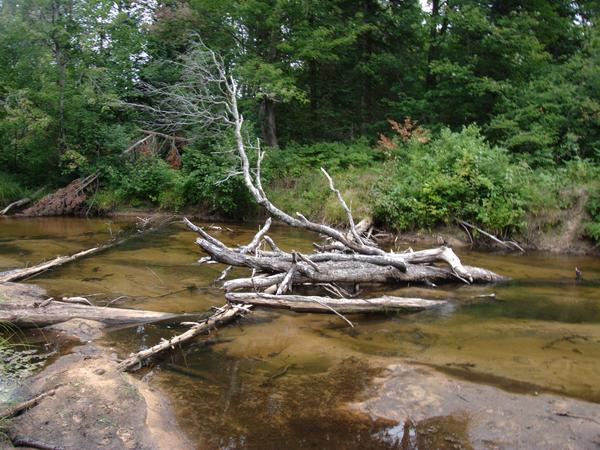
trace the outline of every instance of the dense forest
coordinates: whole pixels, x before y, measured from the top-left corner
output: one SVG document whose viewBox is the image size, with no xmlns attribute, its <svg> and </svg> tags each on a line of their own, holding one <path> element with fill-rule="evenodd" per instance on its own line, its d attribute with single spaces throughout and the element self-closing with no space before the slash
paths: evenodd
<svg viewBox="0 0 600 450">
<path fill-rule="evenodd" d="M 235 161 L 231 130 L 220 128 L 208 131 L 193 121 L 162 129 L 148 112 L 156 100 L 147 87 L 167 87 L 176 84 L 193 55 L 189 51 L 200 41 L 222 57 L 233 77 L 243 85 L 240 101 L 249 140 L 259 138 L 268 149 L 262 176 L 273 200 L 290 211 L 299 210 L 333 223 L 345 216 L 318 169 L 323 166 L 330 172 L 357 216 L 372 215 L 379 223 L 396 230 L 432 228 L 459 219 L 468 220 L 496 233 L 527 235 L 559 226 L 566 210 L 583 204 L 585 234 L 600 242 L 600 4 L 594 0 L 370 0 L 185 0 L 164 2 L 149 0 L 0 0 L 0 205 L 43 187 L 49 190 L 98 171 L 101 185 L 88 202 L 101 211 L 124 206 L 160 207 L 171 211 L 194 207 L 229 218 L 251 217 L 257 210 L 239 177 L 229 176 Z"/>
</svg>

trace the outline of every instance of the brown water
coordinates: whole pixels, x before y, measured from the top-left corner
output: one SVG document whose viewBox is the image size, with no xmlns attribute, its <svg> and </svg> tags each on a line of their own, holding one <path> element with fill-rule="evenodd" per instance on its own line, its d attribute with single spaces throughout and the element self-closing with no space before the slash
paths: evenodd
<svg viewBox="0 0 600 450">
<path fill-rule="evenodd" d="M 466 264 L 483 266 L 510 277 L 513 281 L 491 286 L 445 286 L 434 289 L 418 287 L 396 289 L 392 294 L 451 300 L 444 308 L 420 314 L 352 317 L 357 327 L 351 330 L 338 317 L 260 310 L 236 326 L 228 327 L 176 353 L 154 370 L 154 380 L 171 398 L 181 424 L 201 448 L 410 448 L 389 434 L 390 423 L 376 422 L 350 411 L 343 405 L 368 393 L 369 382 L 387 362 L 404 358 L 436 368 L 451 375 L 523 393 L 549 391 L 600 403 L 600 258 L 542 254 L 504 255 L 458 250 L 458 254 Z M 172 312 L 201 312 L 223 303 L 223 292 L 212 282 L 223 268 L 219 265 L 199 265 L 195 262 L 202 254 L 193 242 L 196 236 L 179 225 L 175 225 L 90 258 L 39 276 L 32 280 L 47 289 L 50 295 L 88 295 L 99 304 L 116 297 L 127 296 L 120 306 Z M 61 219 L 4 219 L 0 221 L 0 271 L 73 252 L 104 242 L 126 224 L 103 220 Z M 105 341 L 122 355 L 154 343 L 161 337 L 178 331 L 165 325 L 150 325 L 111 332 Z M 403 425 L 398 429 L 404 438 L 409 432 L 435 443 L 434 432 L 424 435 L 422 429 L 433 429 L 462 443 L 464 423 L 455 418 L 423 424 Z M 283 249 L 310 250 L 313 235 L 275 226 L 270 234 Z M 230 244 L 247 244 L 256 230 L 256 225 L 229 226 L 233 231 L 216 232 L 220 240 Z M 574 282 L 574 266 L 582 268 L 585 282 Z M 495 293 L 496 299 L 473 298 L 477 295 Z"/>
</svg>

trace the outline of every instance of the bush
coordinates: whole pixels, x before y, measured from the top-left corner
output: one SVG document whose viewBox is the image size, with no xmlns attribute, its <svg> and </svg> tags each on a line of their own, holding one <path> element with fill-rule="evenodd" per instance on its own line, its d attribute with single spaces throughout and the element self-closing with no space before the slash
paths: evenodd
<svg viewBox="0 0 600 450">
<path fill-rule="evenodd" d="M 264 165 L 264 175 L 267 180 L 274 179 L 293 178 L 303 176 L 307 170 L 319 170 L 322 166 L 331 173 L 339 172 L 353 167 L 368 168 L 375 162 L 381 159 L 381 154 L 373 150 L 366 139 L 361 139 L 352 143 L 334 142 L 324 142 L 306 145 L 291 144 L 285 148 L 269 150 Z"/>
<path fill-rule="evenodd" d="M 237 163 L 231 152 L 217 150 L 212 152 L 196 147 L 188 147 L 185 151 L 182 158 L 182 170 L 184 174 L 184 180 L 182 192 L 185 205 L 204 205 L 212 213 L 217 213 L 232 218 L 241 218 L 246 212 L 252 208 L 252 201 L 241 176 L 231 176 L 231 172 Z"/>
<path fill-rule="evenodd" d="M 27 191 L 21 184 L 16 177 L 10 174 L 4 172 L 0 172 L 0 206 L 4 206 L 10 203 L 26 196 L 27 195 Z"/>
<path fill-rule="evenodd" d="M 586 209 L 590 216 L 591 222 L 587 223 L 585 227 L 585 234 L 590 238 L 597 244 L 600 244 L 600 187 L 597 186 L 589 192 L 589 196 L 586 205 Z"/>
<path fill-rule="evenodd" d="M 122 202 L 126 202 L 134 206 L 157 205 L 164 208 L 178 209 L 183 206 L 182 193 L 183 178 L 179 172 L 170 167 L 168 163 L 158 158 L 145 156 L 134 162 L 129 162 L 119 165 L 108 165 L 105 169 L 108 180 L 108 185 L 106 191 L 102 192 L 97 199 L 101 207 L 110 207 Z"/>
<path fill-rule="evenodd" d="M 446 129 L 441 132 L 440 136 L 428 143 L 412 139 L 397 147 L 392 154 L 392 158 L 386 165 L 385 174 L 376 185 L 374 216 L 394 229 L 401 230 L 420 228 L 430 228 L 457 218 L 475 223 L 497 234 L 522 229 L 525 203 L 522 188 L 523 179 L 527 174 L 523 167 L 511 163 L 505 150 L 488 146 L 476 126 L 468 126 L 458 133 Z"/>
</svg>

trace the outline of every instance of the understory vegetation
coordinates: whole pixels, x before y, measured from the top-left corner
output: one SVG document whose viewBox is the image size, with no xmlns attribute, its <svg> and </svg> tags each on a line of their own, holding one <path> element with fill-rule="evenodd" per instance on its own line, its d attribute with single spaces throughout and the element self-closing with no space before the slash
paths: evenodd
<svg viewBox="0 0 600 450">
<path fill-rule="evenodd" d="M 508 150 L 488 143 L 477 126 L 467 126 L 457 133 L 445 128 L 434 135 L 404 137 L 398 133 L 374 146 L 363 139 L 352 143 L 326 142 L 309 145 L 298 145 L 268 150 L 262 167 L 262 176 L 270 198 L 290 212 L 301 211 L 308 216 L 334 224 L 345 224 L 346 216 L 319 169 L 324 167 L 331 175 L 356 217 L 372 216 L 380 224 L 393 231 L 432 230 L 439 226 L 450 225 L 457 219 L 472 223 L 501 236 L 521 235 L 547 231 L 561 225 L 561 213 L 574 207 L 582 193 L 587 197 L 584 230 L 589 238 L 600 242 L 600 169 L 590 161 L 576 158 L 560 166 L 532 168 L 528 162 L 512 158 Z M 191 208 L 196 212 L 232 219 L 255 219 L 262 212 L 251 199 L 240 177 L 230 176 L 233 155 L 224 149 L 216 152 L 191 146 L 183 152 L 181 168 L 176 169 L 158 157 L 145 157 L 121 166 L 118 170 L 111 166 L 107 169 L 107 184 L 93 200 L 106 210 L 126 206 L 159 208 L 178 211 Z"/>
<path fill-rule="evenodd" d="M 219 55 L 243 87 L 239 99 L 249 143 L 260 137 L 267 152 L 262 171 L 265 187 L 278 206 L 330 222 L 344 222 L 344 216 L 319 169 L 326 167 L 357 216 L 370 215 L 390 230 L 426 230 L 464 220 L 501 236 L 542 233 L 562 227 L 570 209 L 581 208 L 583 234 L 600 244 L 600 10 L 595 0 L 526 1 L 432 0 L 425 9 L 419 1 L 381 2 L 373 0 L 324 2 L 260 0 L 244 1 L 114 2 L 110 0 L 43 0 L 35 2 L 2 1 L 0 20 L 0 204 L 6 204 L 45 185 L 50 189 L 63 186 L 75 178 L 99 172 L 101 184 L 89 200 L 100 212 L 124 207 L 159 208 L 178 211 L 190 208 L 202 213 L 233 219 L 253 218 L 260 214 L 236 172 L 231 131 L 203 124 L 194 103 L 184 105 L 197 116 L 179 123 L 166 123 L 155 115 L 160 100 L 148 86 L 166 88 L 190 76 L 183 63 L 200 40 Z M 159 131 L 167 138 L 150 141 L 147 130 Z"/>
</svg>

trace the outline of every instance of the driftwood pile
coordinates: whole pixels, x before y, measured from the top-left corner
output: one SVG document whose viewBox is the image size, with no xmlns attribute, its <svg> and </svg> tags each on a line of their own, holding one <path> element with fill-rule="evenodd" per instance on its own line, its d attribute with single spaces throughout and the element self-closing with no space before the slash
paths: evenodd
<svg viewBox="0 0 600 450">
<path fill-rule="evenodd" d="M 209 256 L 199 260 L 203 262 L 214 261 L 229 265 L 217 280 L 224 279 L 232 266 L 245 267 L 253 270 L 250 277 L 225 281 L 226 299 L 232 303 L 240 303 L 288 309 L 300 312 L 322 312 L 343 314 L 388 311 L 392 310 L 417 311 L 438 306 L 446 302 L 422 299 L 384 296 L 375 298 L 355 298 L 360 285 L 379 284 L 426 284 L 430 286 L 442 282 L 456 282 L 475 283 L 499 281 L 501 277 L 488 270 L 463 265 L 453 251 L 448 247 L 405 253 L 377 252 L 378 248 L 372 243 L 361 243 L 366 250 L 376 254 L 357 253 L 339 243 L 322 245 L 315 243 L 315 253 L 286 252 L 280 249 L 267 234 L 271 223 L 270 218 L 256 235 L 250 244 L 236 248 L 231 248 L 184 218 L 187 227 L 201 235 L 196 242 Z M 324 291 L 325 296 L 302 295 L 307 289 Z M 268 246 L 268 251 L 261 247 L 262 242 Z M 357 233 L 364 227 L 354 227 Z M 432 263 L 443 263 L 444 266 L 436 266 Z"/>
</svg>

